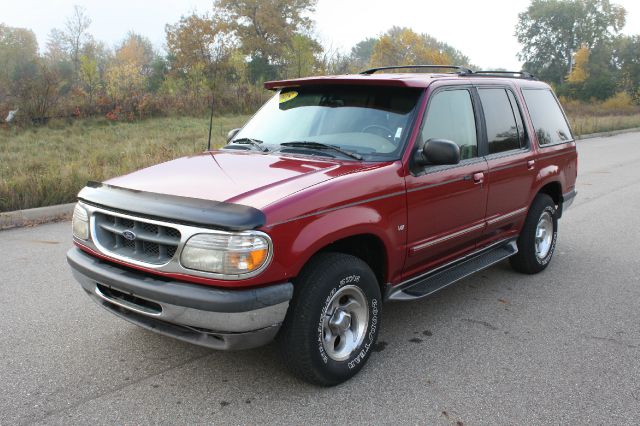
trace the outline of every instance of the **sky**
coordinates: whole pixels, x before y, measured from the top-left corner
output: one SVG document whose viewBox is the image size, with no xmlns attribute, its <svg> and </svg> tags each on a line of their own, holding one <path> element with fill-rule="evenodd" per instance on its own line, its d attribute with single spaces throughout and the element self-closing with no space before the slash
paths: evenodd
<svg viewBox="0 0 640 426">
<path fill-rule="evenodd" d="M 484 1 L 470 0 L 433 1 L 429 0 L 319 0 L 313 17 L 316 22 L 315 32 L 324 47 L 347 52 L 358 42 L 368 37 L 378 36 L 393 26 L 409 27 L 420 33 L 426 33 L 449 44 L 469 57 L 472 63 L 485 69 L 496 68 L 519 70 L 521 65 L 516 56 L 520 47 L 513 34 L 518 14 L 526 9 L 531 0 Z M 35 32 L 42 49 L 52 28 L 63 28 L 65 20 L 71 13 L 74 4 L 84 6 L 93 21 L 89 30 L 95 38 L 113 46 L 123 39 L 127 32 L 131 30 L 146 36 L 160 49 L 164 46 L 164 24 L 177 22 L 181 16 L 196 11 L 201 13 L 211 9 L 212 0 L 3 0 L 0 9 L 0 22 L 8 26 L 29 28 Z M 624 34 L 640 34 L 640 0 L 613 0 L 627 9 L 627 24 L 623 30 Z"/>
</svg>

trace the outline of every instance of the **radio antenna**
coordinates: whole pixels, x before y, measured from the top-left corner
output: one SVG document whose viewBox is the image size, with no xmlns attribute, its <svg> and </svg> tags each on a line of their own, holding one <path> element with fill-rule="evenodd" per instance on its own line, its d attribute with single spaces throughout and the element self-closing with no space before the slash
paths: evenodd
<svg viewBox="0 0 640 426">
<path fill-rule="evenodd" d="M 210 116 L 209 128 L 208 137 L 207 151 L 211 151 L 211 144 L 212 128 L 214 109 L 214 92 L 212 91 L 211 107 Z"/>
</svg>

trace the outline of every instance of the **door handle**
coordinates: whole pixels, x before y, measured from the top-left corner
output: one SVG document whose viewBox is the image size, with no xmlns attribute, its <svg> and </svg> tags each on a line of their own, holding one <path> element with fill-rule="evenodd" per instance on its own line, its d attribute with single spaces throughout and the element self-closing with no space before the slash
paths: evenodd
<svg viewBox="0 0 640 426">
<path fill-rule="evenodd" d="M 527 162 L 527 167 L 529 170 L 533 170 L 535 166 L 535 160 L 530 160 L 528 161 Z"/>
<path fill-rule="evenodd" d="M 473 179 L 476 184 L 480 184 L 484 182 L 484 173 L 482 172 L 478 172 L 473 174 Z"/>
</svg>

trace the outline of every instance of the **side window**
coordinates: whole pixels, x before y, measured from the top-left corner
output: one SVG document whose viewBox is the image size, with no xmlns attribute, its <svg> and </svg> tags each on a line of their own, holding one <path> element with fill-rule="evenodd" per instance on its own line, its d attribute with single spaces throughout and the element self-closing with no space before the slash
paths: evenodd
<svg viewBox="0 0 640 426">
<path fill-rule="evenodd" d="M 440 91 L 431 99 L 422 131 L 422 140 L 426 141 L 430 139 L 448 139 L 459 145 L 461 154 L 461 160 L 477 157 L 477 143 L 476 128 L 473 108 L 470 91 L 464 89 Z"/>
<path fill-rule="evenodd" d="M 520 147 L 525 149 L 528 145 L 528 140 L 526 130 L 523 123 L 522 114 L 520 110 L 517 102 L 513 93 L 508 89 L 507 92 L 511 105 L 512 109 L 514 113 L 518 130 L 518 135 L 520 143 Z"/>
<path fill-rule="evenodd" d="M 521 148 L 518 128 L 508 95 L 506 90 L 501 88 L 495 88 L 493 89 L 479 89 L 478 92 L 481 100 L 486 123 L 488 146 L 488 150 L 489 154 L 497 153 Z"/>
<path fill-rule="evenodd" d="M 532 122 L 540 145 L 544 145 L 565 142 L 572 140 L 571 132 L 557 101 L 550 90 L 542 89 L 523 89 L 523 94 L 530 113 Z"/>
</svg>

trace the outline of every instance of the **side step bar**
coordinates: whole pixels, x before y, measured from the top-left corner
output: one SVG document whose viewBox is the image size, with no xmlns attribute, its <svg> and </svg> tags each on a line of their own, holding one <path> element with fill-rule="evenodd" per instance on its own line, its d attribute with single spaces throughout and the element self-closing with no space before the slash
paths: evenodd
<svg viewBox="0 0 640 426">
<path fill-rule="evenodd" d="M 515 238 L 498 244 L 474 253 L 466 257 L 454 262 L 436 269 L 420 277 L 412 279 L 390 289 L 387 295 L 386 299 L 390 301 L 407 301 L 420 299 L 428 296 L 474 273 L 487 268 L 517 253 L 518 251 Z"/>
</svg>

